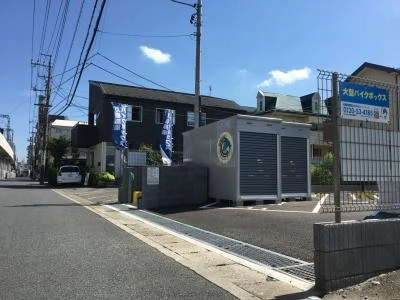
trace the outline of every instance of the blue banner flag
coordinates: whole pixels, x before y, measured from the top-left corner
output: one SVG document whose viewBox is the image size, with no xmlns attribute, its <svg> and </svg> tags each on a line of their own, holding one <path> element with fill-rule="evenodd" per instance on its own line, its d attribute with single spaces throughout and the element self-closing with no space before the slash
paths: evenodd
<svg viewBox="0 0 400 300">
<path fill-rule="evenodd" d="M 160 150 L 162 158 L 163 164 L 168 166 L 171 165 L 172 161 L 173 143 L 172 131 L 173 123 L 173 117 L 174 111 L 166 108 L 165 113 L 165 119 L 161 134 L 160 141 Z"/>
<path fill-rule="evenodd" d="M 120 150 L 126 148 L 127 148 L 126 131 L 126 113 L 127 109 L 125 104 L 117 103 L 111 103 L 113 108 L 113 117 L 112 140 L 113 144 Z"/>
</svg>

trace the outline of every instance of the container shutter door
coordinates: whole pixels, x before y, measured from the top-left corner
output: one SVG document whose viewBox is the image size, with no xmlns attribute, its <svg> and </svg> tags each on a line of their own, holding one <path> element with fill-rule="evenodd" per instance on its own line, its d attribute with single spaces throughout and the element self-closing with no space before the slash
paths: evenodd
<svg viewBox="0 0 400 300">
<path fill-rule="evenodd" d="M 240 195 L 244 196 L 249 195 L 277 195 L 277 135 L 275 134 L 248 132 L 240 131 Z"/>
<path fill-rule="evenodd" d="M 307 141 L 305 138 L 293 137 L 289 137 L 281 136 L 281 159 L 282 189 L 282 193 L 307 193 L 307 184 L 308 176 L 307 172 L 308 168 L 307 163 Z"/>
</svg>

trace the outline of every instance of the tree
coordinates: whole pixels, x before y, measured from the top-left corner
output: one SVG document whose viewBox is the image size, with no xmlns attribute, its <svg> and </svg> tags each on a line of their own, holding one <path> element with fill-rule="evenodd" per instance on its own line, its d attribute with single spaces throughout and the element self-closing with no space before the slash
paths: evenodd
<svg viewBox="0 0 400 300">
<path fill-rule="evenodd" d="M 162 166 L 163 164 L 161 155 L 159 151 L 155 151 L 153 150 L 151 145 L 141 144 L 139 148 L 139 151 L 146 152 L 146 161 L 147 165 L 154 166 Z"/>
<path fill-rule="evenodd" d="M 59 166 L 61 160 L 65 154 L 68 147 L 70 147 L 70 140 L 63 136 L 59 137 L 61 138 L 57 138 L 49 137 L 49 138 L 47 142 L 47 146 L 46 148 L 50 155 L 53 157 L 55 166 Z"/>
<path fill-rule="evenodd" d="M 321 162 L 318 165 L 314 166 L 311 172 L 311 178 L 312 184 L 317 185 L 329 185 L 333 184 L 333 157 L 332 153 L 327 153 L 323 158 Z"/>
</svg>

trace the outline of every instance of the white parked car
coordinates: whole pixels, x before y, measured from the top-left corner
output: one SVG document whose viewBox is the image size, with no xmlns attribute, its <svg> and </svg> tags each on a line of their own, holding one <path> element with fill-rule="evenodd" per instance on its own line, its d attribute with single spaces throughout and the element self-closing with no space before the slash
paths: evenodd
<svg viewBox="0 0 400 300">
<path fill-rule="evenodd" d="M 81 172 L 79 167 L 75 165 L 64 165 L 59 168 L 57 175 L 57 185 L 62 184 L 81 184 L 82 180 L 82 177 Z"/>
</svg>

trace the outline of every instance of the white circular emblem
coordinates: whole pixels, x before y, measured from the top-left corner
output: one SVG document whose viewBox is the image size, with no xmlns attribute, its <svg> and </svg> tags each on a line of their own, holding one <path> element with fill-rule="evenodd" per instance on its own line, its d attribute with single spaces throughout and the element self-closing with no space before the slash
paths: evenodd
<svg viewBox="0 0 400 300">
<path fill-rule="evenodd" d="M 231 135 L 227 132 L 223 132 L 219 137 L 217 144 L 217 155 L 219 159 L 222 163 L 226 163 L 229 162 L 232 156 L 233 152 L 233 140 Z"/>
</svg>

